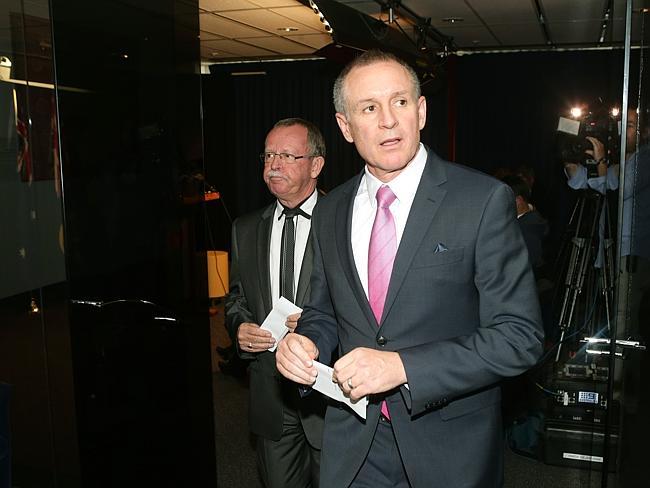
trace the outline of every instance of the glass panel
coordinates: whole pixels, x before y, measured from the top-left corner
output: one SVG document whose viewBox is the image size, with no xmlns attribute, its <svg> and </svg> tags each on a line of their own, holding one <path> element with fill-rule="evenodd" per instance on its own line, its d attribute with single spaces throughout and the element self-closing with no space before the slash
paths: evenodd
<svg viewBox="0 0 650 488">
<path fill-rule="evenodd" d="M 0 464 L 0 485 L 8 472 L 15 485 L 45 487 L 56 486 L 57 459 L 68 460 L 54 452 L 55 438 L 65 439 L 60 445 L 71 443 L 74 436 L 62 435 L 71 431 L 69 419 L 61 416 L 53 406 L 57 399 L 70 389 L 70 382 L 58 373 L 66 367 L 61 354 L 66 344 L 58 333 L 64 311 L 61 305 L 60 290 L 66 279 L 59 152 L 59 135 L 54 82 L 51 26 L 48 0 L 10 0 L 0 2 L 0 381 L 10 384 L 9 406 L 11 413 L 11 466 Z M 55 362 L 58 368 L 52 368 L 51 357 Z"/>
<path fill-rule="evenodd" d="M 616 486 L 627 488 L 647 486 L 647 440 L 650 433 L 650 397 L 647 386 L 650 376 L 650 357 L 643 347 L 649 340 L 650 293 L 650 153 L 648 124 L 650 111 L 650 87 L 648 70 L 650 61 L 647 48 L 650 34 L 650 24 L 647 9 L 634 10 L 634 15 L 641 23 L 642 40 L 639 48 L 631 51 L 631 62 L 626 135 L 626 156 L 621 169 L 620 213 L 620 242 L 617 328 L 617 339 L 624 342 L 616 349 L 621 359 L 616 361 L 616 397 L 621 399 L 621 444 L 619 452 L 619 467 Z"/>
</svg>

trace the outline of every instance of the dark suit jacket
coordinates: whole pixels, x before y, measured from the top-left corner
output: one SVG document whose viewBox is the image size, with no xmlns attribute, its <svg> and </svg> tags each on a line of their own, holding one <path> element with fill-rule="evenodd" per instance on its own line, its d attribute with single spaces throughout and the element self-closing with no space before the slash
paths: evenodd
<svg viewBox="0 0 650 488">
<path fill-rule="evenodd" d="M 251 322 L 261 324 L 272 308 L 271 286 L 269 275 L 269 251 L 272 223 L 276 202 L 269 206 L 237 219 L 233 222 L 230 277 L 230 291 L 226 299 L 226 325 L 232 339 L 236 343 L 237 329 L 242 322 Z M 322 432 L 325 403 L 321 395 L 314 392 L 300 401 L 296 385 L 283 378 L 276 369 L 275 354 L 267 351 L 257 354 L 244 353 L 238 349 L 238 353 L 244 358 L 252 359 L 250 370 L 250 397 L 249 416 L 250 428 L 253 433 L 272 440 L 277 440 L 281 437 L 283 424 L 283 409 L 288 405 L 297 405 L 307 439 L 313 447 L 320 448 L 322 440 Z M 298 282 L 295 303 L 301 307 L 309 297 L 310 286 L 309 281 L 312 269 L 313 252 L 310 232 Z"/>
<path fill-rule="evenodd" d="M 316 341 L 322 362 L 329 362 L 328 353 L 338 347 L 341 356 L 357 347 L 399 352 L 404 365 L 410 390 L 402 386 L 386 394 L 394 432 L 410 482 L 414 488 L 449 487 L 496 487 L 502 484 L 503 436 L 500 417 L 500 378 L 519 374 L 535 364 L 541 353 L 542 332 L 535 286 L 524 243 L 516 219 L 512 192 L 497 180 L 462 166 L 446 162 L 430 152 L 397 253 L 381 322 L 377 324 L 357 274 L 350 241 L 352 208 L 360 177 L 351 180 L 329 193 L 314 215 L 314 268 L 311 281 L 312 297 L 302 316 L 297 331 Z M 345 407 L 329 406 L 326 416 L 321 466 L 321 486 L 348 487 L 369 450 L 380 412 L 381 395 L 371 398 L 365 422 Z"/>
</svg>

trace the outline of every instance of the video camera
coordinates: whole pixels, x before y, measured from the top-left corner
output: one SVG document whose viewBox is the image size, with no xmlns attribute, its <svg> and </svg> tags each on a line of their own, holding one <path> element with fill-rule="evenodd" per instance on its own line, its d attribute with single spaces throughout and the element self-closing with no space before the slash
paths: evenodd
<svg viewBox="0 0 650 488">
<path fill-rule="evenodd" d="M 598 139 L 604 146 L 606 159 L 609 165 L 618 162 L 620 146 L 621 126 L 620 111 L 616 108 L 609 108 L 602 105 L 591 111 L 580 108 L 571 108 L 571 117 L 560 117 L 557 129 L 557 149 L 558 157 L 562 163 L 572 163 L 581 164 L 587 167 L 589 177 L 597 176 L 597 162 L 589 155 L 584 152 L 588 150 L 593 150 L 593 146 L 586 137 L 592 137 Z"/>
</svg>

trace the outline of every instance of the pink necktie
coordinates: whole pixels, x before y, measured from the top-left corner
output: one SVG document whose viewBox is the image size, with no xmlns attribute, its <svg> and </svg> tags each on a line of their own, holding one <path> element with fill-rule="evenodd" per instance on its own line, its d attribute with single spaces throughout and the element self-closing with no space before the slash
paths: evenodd
<svg viewBox="0 0 650 488">
<path fill-rule="evenodd" d="M 382 186 L 377 192 L 376 196 L 377 202 L 377 210 L 370 238 L 368 260 L 368 295 L 371 308 L 378 324 L 380 324 L 397 248 L 397 243 L 394 219 L 389 207 L 397 197 L 388 186 Z M 384 416 L 390 418 L 386 402 L 382 400 L 381 411 Z"/>
</svg>

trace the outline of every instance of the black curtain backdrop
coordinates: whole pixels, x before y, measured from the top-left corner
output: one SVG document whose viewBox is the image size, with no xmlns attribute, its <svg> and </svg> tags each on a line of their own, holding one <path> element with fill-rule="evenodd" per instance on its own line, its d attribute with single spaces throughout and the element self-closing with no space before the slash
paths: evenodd
<svg viewBox="0 0 650 488">
<path fill-rule="evenodd" d="M 599 97 L 608 102 L 621 102 L 623 55 L 621 50 L 598 51 L 491 54 L 452 57 L 444 64 L 440 78 L 423 82 L 423 91 L 428 103 L 427 125 L 422 132 L 422 140 L 440 155 L 491 174 L 499 167 L 514 168 L 523 164 L 531 166 L 536 174 L 535 203 L 551 224 L 551 242 L 561 239 L 575 196 L 568 188 L 560 162 L 556 160 L 555 136 L 559 116 L 566 115 L 569 108 L 578 103 L 594 104 Z M 207 178 L 220 192 L 233 218 L 264 205 L 273 200 L 262 179 L 262 168 L 257 157 L 263 148 L 265 135 L 276 120 L 287 117 L 302 117 L 318 124 L 326 139 L 328 155 L 319 186 L 327 191 L 361 171 L 362 163 L 353 146 L 344 140 L 336 124 L 331 94 L 334 80 L 342 66 L 331 60 L 212 65 L 210 75 L 203 75 L 203 94 L 205 157 Z M 210 217 L 217 247 L 229 249 L 230 224 L 219 204 L 214 204 Z"/>
</svg>

